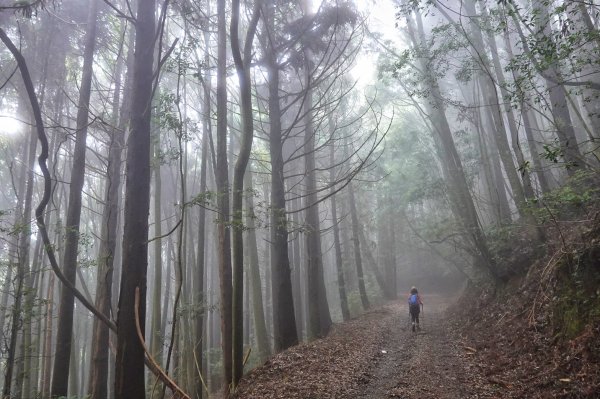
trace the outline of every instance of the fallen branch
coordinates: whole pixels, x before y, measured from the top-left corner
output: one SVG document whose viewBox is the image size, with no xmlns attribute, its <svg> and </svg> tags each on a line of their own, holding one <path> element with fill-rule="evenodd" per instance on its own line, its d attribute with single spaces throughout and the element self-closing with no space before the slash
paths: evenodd
<svg viewBox="0 0 600 399">
<path fill-rule="evenodd" d="M 191 399 L 191 397 L 184 392 L 177 384 L 177 383 L 168 376 L 152 356 L 148 350 L 141 330 L 139 319 L 139 301 L 140 303 L 139 287 L 136 287 L 135 296 L 135 305 L 134 309 L 135 315 L 135 324 L 138 337 L 148 361 L 145 363 L 155 375 L 168 387 L 172 390 L 176 399 Z"/>
</svg>

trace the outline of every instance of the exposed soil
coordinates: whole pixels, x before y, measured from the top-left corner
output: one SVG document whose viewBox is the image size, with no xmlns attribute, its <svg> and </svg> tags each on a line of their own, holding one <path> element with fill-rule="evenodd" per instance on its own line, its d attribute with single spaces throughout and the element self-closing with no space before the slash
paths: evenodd
<svg viewBox="0 0 600 399">
<path fill-rule="evenodd" d="M 238 392 L 239 398 L 435 398 L 498 397 L 495 386 L 480 385 L 479 369 L 469 361 L 474 349 L 465 346 L 462 339 L 448 322 L 446 310 L 449 298 L 425 295 L 426 304 L 421 317 L 421 331 L 416 333 L 411 331 L 405 302 L 390 304 L 376 311 L 371 311 L 356 319 L 338 326 L 329 337 L 306 345 L 300 345 L 276 356 L 263 366 L 248 374 Z"/>
<path fill-rule="evenodd" d="M 362 388 L 358 397 L 363 398 L 417 398 L 421 399 L 432 398 L 459 398 L 474 397 L 475 393 L 482 390 L 472 387 L 473 379 L 465 358 L 470 352 L 463 349 L 458 336 L 451 330 L 445 318 L 448 299 L 429 295 L 426 299 L 427 304 L 421 316 L 421 330 L 415 334 L 411 331 L 405 305 L 397 304 L 393 307 L 397 321 L 390 330 L 386 331 L 387 336 L 380 360 L 373 368 L 371 378 Z"/>
<path fill-rule="evenodd" d="M 420 333 L 411 333 L 406 302 L 402 300 L 368 312 L 348 322 L 336 325 L 328 337 L 295 347 L 274 356 L 266 364 L 245 375 L 236 397 L 261 399 L 380 398 L 428 399 L 499 398 L 600 398 L 600 271 L 600 211 L 587 222 L 564 226 L 559 234 L 548 229 L 548 236 L 562 238 L 547 241 L 541 256 L 531 256 L 528 244 L 516 245 L 502 263 L 509 269 L 525 270 L 526 274 L 515 274 L 492 295 L 486 290 L 467 289 L 458 300 L 423 292 L 425 304 Z M 528 268 L 520 264 L 520 258 L 527 259 Z"/>
<path fill-rule="evenodd" d="M 574 351 L 561 352 L 561 346 L 555 346 L 540 333 L 528 330 L 524 313 L 511 313 L 509 300 L 484 304 L 484 299 L 479 298 L 481 308 L 466 309 L 464 303 L 450 308 L 451 298 L 424 294 L 425 307 L 422 315 L 421 332 L 411 333 L 405 301 L 389 304 L 380 309 L 371 311 L 351 321 L 338 325 L 327 338 L 292 348 L 271 358 L 267 363 L 245 376 L 237 394 L 237 398 L 367 398 L 442 399 L 469 398 L 600 398 L 599 372 L 598 363 L 587 356 L 584 365 L 572 370 Z M 597 332 L 588 331 L 587 336 L 566 345 L 587 348 L 596 341 Z M 474 309 L 479 311 L 476 318 L 471 317 Z M 580 357 L 584 350 L 579 348 Z"/>
</svg>

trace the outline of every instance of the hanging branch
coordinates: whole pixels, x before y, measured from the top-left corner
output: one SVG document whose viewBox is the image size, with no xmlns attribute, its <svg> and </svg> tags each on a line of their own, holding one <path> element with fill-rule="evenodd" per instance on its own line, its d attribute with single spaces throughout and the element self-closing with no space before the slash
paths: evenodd
<svg viewBox="0 0 600 399">
<path fill-rule="evenodd" d="M 35 211 L 36 220 L 52 270 L 62 282 L 84 306 L 115 333 L 117 333 L 117 325 L 94 306 L 65 276 L 58 265 L 53 246 L 50 240 L 44 220 L 45 209 L 50 200 L 51 188 L 51 177 L 46 163 L 48 156 L 48 142 L 44 126 L 40 107 L 26 61 L 21 53 L 1 27 L 0 29 L 0 39 L 6 46 L 14 57 L 20 70 L 34 116 L 38 138 L 41 144 L 41 151 L 38 157 L 38 163 L 44 179 L 44 188 L 42 198 Z M 155 360 L 151 357 L 145 345 L 141 331 L 138 312 L 139 302 L 139 287 L 136 287 L 135 306 L 136 329 L 146 356 L 145 361 L 146 366 L 166 385 L 174 392 L 176 399 L 191 399 L 157 364 Z"/>
<path fill-rule="evenodd" d="M 44 189 L 42 198 L 38 206 L 35 211 L 36 221 L 52 268 L 54 272 L 61 281 L 87 309 L 102 321 L 115 333 L 117 329 L 116 324 L 100 311 L 91 303 L 85 297 L 66 277 L 62 272 L 56 259 L 53 246 L 50 240 L 44 220 L 44 211 L 50 199 L 51 187 L 51 177 L 46 163 L 48 156 L 48 142 L 44 127 L 40 106 L 35 91 L 31 77 L 24 57 L 8 36 L 4 30 L 0 27 L 0 39 L 6 46 L 14 57 L 20 70 L 35 119 L 38 138 L 41 144 L 41 151 L 38 157 L 38 163 L 43 175 L 44 181 Z"/>
</svg>

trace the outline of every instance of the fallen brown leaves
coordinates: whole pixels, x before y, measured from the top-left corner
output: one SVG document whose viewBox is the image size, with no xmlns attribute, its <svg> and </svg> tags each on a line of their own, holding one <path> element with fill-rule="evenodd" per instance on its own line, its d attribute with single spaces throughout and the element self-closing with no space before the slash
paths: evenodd
<svg viewBox="0 0 600 399">
<path fill-rule="evenodd" d="M 585 327 L 575 338 L 567 339 L 556 332 L 556 322 L 553 318 L 553 309 L 559 294 L 555 290 L 560 283 L 557 271 L 558 260 L 562 255 L 584 254 L 598 246 L 590 236 L 589 229 L 572 229 L 567 236 L 567 241 L 578 244 L 568 251 L 561 247 L 549 248 L 549 255 L 532 266 L 526 276 L 509 284 L 496 298 L 477 292 L 468 292 L 453 309 L 452 327 L 461 337 L 464 347 L 472 347 L 470 363 L 481 370 L 490 385 L 505 388 L 502 398 L 600 398 L 600 323 L 598 319 Z"/>
<path fill-rule="evenodd" d="M 374 398 L 432 399 L 453 398 L 600 398 L 600 322 L 589 323 L 575 338 L 567 340 L 557 335 L 552 323 L 552 305 L 557 278 L 554 272 L 557 258 L 550 250 L 550 255 L 531 267 L 527 276 L 508 285 L 497 295 L 473 290 L 467 292 L 451 310 L 440 309 L 424 314 L 425 328 L 422 334 L 413 334 L 400 325 L 405 304 L 392 304 L 382 310 L 369 312 L 349 322 L 336 326 L 328 337 L 292 348 L 271 358 L 268 362 L 245 376 L 236 394 L 236 398 L 287 398 L 319 399 Z M 579 242 L 588 242 L 588 258 L 597 262 L 600 246 L 597 239 L 585 237 Z M 441 298 L 440 303 L 448 304 L 447 298 Z"/>
<path fill-rule="evenodd" d="M 282 398 L 290 399 L 297 398 L 323 398 L 352 398 L 356 396 L 361 384 L 368 380 L 368 372 L 380 354 L 379 348 L 383 337 L 375 332 L 386 330 L 393 321 L 391 312 L 387 310 L 367 312 L 358 318 L 336 326 L 328 337 L 294 347 L 273 357 L 262 366 L 245 375 L 236 394 L 237 398 L 259 399 Z"/>
</svg>

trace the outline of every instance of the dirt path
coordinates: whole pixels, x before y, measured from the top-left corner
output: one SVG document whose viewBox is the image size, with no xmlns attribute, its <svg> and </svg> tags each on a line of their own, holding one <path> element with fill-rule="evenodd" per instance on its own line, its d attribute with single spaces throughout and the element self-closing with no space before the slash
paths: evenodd
<svg viewBox="0 0 600 399">
<path fill-rule="evenodd" d="M 355 319 L 335 326 L 334 330 L 328 337 L 294 347 L 274 356 L 265 364 L 246 375 L 236 397 L 252 399 L 292 398 L 307 399 L 385 399 L 389 398 L 422 399 L 503 398 L 482 376 L 482 370 L 473 359 L 466 342 L 448 322 L 446 308 L 451 301 L 445 297 L 427 296 L 419 333 L 413 333 L 410 329 L 406 304 L 402 301 L 369 311 Z"/>
<path fill-rule="evenodd" d="M 486 397 L 485 395 L 477 394 L 472 386 L 473 380 L 467 376 L 473 374 L 468 371 L 470 365 L 465 361 L 466 351 L 449 329 L 443 315 L 449 300 L 439 297 L 429 297 L 421 318 L 421 332 L 415 334 L 411 332 L 406 308 L 400 304 L 391 307 L 397 320 L 388 331 L 384 331 L 384 345 L 381 349 L 378 363 L 371 369 L 369 380 L 357 397 L 364 398 L 401 398 L 405 399 Z"/>
</svg>

